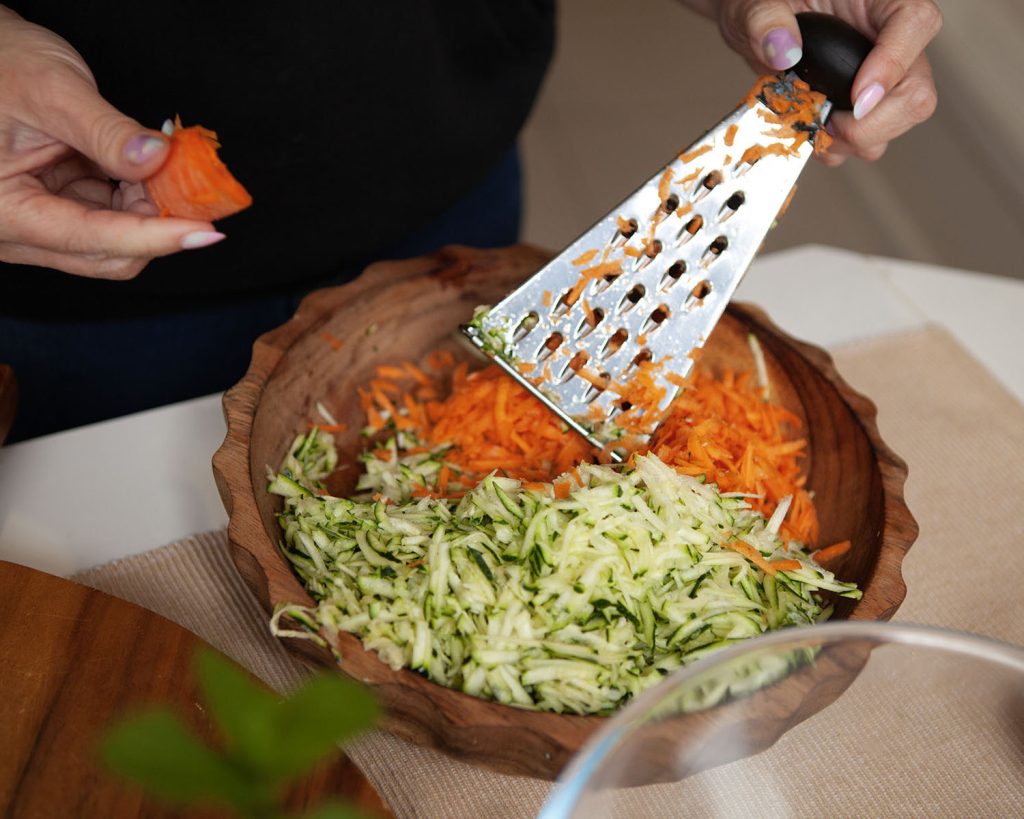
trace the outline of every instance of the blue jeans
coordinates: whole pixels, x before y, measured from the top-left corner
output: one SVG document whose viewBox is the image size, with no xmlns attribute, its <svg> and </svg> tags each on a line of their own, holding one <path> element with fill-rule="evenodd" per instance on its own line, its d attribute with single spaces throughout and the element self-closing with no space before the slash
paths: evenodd
<svg viewBox="0 0 1024 819">
<path fill-rule="evenodd" d="M 12 365 L 20 390 L 19 405 L 8 443 L 225 390 L 241 379 L 248 367 L 255 337 L 286 322 L 294 313 L 306 290 L 298 289 L 293 293 L 211 308 L 136 319 L 51 323 L 29 320 L 0 318 L 0 362 Z M 518 239 L 521 203 L 519 154 L 513 149 L 477 189 L 429 225 L 379 253 L 379 258 L 403 258 L 428 253 L 449 242 L 492 248 L 513 243 Z M 351 280 L 360 270 L 341 270 L 333 283 Z"/>
</svg>

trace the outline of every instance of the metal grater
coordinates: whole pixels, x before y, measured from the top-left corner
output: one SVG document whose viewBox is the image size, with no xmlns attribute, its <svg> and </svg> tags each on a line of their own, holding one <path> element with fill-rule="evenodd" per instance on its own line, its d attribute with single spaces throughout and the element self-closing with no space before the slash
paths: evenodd
<svg viewBox="0 0 1024 819">
<path fill-rule="evenodd" d="M 780 141 L 763 115 L 769 111 L 762 100 L 741 106 L 638 189 L 531 278 L 463 331 L 467 336 L 579 433 L 599 447 L 615 441 L 622 433 L 615 423 L 616 416 L 631 409 L 613 389 L 600 389 L 597 384 L 626 382 L 642 361 L 664 362 L 654 376 L 666 392 L 658 412 L 659 417 L 679 390 L 667 377 L 686 375 L 694 364 L 690 354 L 704 344 L 792 191 L 796 180 L 814 149 L 807 140 L 791 156 L 767 155 L 752 163 L 743 160 L 747 147 Z M 605 263 L 620 266 L 622 272 L 589 280 L 581 291 L 578 286 L 583 270 Z M 827 99 L 819 112 L 818 124 L 825 122 L 832 105 Z M 792 82 L 794 73 L 779 76 L 779 82 Z M 859 62 L 848 70 L 850 86 Z"/>
</svg>

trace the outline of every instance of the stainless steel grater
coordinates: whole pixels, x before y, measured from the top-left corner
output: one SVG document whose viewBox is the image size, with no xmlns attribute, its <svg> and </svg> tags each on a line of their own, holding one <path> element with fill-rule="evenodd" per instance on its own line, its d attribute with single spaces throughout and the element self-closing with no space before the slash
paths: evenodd
<svg viewBox="0 0 1024 819">
<path fill-rule="evenodd" d="M 763 99 L 742 105 L 634 192 L 524 284 L 463 330 L 470 338 L 573 428 L 600 448 L 624 434 L 614 420 L 632 407 L 613 386 L 626 383 L 647 360 L 661 366 L 647 368 L 665 392 L 656 417 L 660 416 L 677 393 L 676 381 L 693 367 L 692 353 L 704 344 L 793 189 L 796 180 L 813 151 L 812 139 L 801 142 L 790 155 L 764 155 L 751 162 L 746 149 L 781 141 L 770 123 L 772 116 Z M 861 57 L 849 69 L 844 104 L 856 70 L 870 46 L 858 33 Z M 833 104 L 826 100 L 818 113 L 818 126 L 824 123 Z M 793 83 L 794 73 L 778 77 L 779 83 Z M 801 19 L 806 47 L 810 33 Z"/>
</svg>

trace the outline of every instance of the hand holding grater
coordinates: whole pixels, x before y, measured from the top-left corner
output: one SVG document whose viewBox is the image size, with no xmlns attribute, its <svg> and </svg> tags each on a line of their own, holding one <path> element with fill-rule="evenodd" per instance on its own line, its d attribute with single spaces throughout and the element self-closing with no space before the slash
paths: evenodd
<svg viewBox="0 0 1024 819">
<path fill-rule="evenodd" d="M 645 440 L 659 423 L 693 363 L 693 353 L 704 344 L 777 216 L 784 210 L 800 172 L 813 152 L 831 109 L 851 110 L 850 92 L 856 73 L 873 45 L 861 33 L 829 14 L 798 14 L 805 54 L 793 71 L 762 79 L 745 103 L 677 157 L 514 292 L 463 329 L 469 338 L 578 432 L 619 461 L 628 440 L 631 447 Z M 648 401 L 632 400 L 642 390 Z"/>
</svg>

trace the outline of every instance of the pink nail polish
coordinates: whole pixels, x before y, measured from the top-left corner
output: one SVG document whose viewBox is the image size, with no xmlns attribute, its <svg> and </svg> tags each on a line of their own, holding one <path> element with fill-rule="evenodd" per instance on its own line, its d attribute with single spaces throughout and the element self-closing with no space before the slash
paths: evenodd
<svg viewBox="0 0 1024 819">
<path fill-rule="evenodd" d="M 145 163 L 155 156 L 167 146 L 167 141 L 148 134 L 139 134 L 128 141 L 124 148 L 124 156 L 130 163 L 140 165 Z"/>
<path fill-rule="evenodd" d="M 870 85 L 860 93 L 855 101 L 853 111 L 854 118 L 858 120 L 862 119 L 866 116 L 875 108 L 885 95 L 885 91 L 882 85 L 876 82 Z"/>
<path fill-rule="evenodd" d="M 797 64 L 802 57 L 802 49 L 794 36 L 788 29 L 779 27 L 770 31 L 763 40 L 762 47 L 767 63 L 775 70 L 786 70 Z"/>
<path fill-rule="evenodd" d="M 181 245 L 182 249 L 196 249 L 209 246 L 223 240 L 227 235 L 216 231 L 196 231 L 186 234 L 181 240 Z"/>
</svg>

